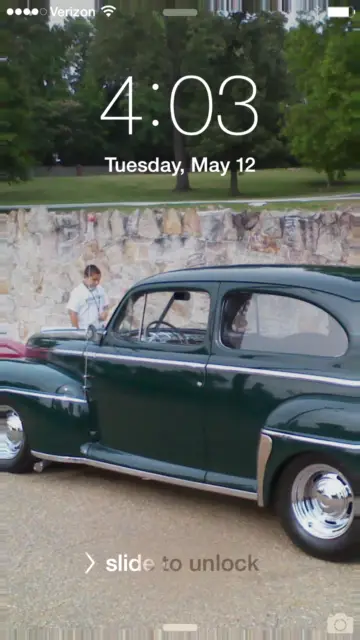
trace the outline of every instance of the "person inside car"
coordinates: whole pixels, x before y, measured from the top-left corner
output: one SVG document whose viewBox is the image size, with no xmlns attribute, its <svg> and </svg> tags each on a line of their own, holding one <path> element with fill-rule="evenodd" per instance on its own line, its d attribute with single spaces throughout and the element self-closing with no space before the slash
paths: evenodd
<svg viewBox="0 0 360 640">
<path fill-rule="evenodd" d="M 230 348 L 240 348 L 248 323 L 246 317 L 252 295 L 250 294 L 239 292 L 234 292 L 227 297 L 223 311 L 222 334 L 222 340 L 224 345 Z"/>
</svg>

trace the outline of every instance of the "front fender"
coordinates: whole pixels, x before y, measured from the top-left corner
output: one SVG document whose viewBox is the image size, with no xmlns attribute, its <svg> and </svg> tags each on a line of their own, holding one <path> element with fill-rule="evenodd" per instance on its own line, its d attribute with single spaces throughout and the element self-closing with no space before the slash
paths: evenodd
<svg viewBox="0 0 360 640">
<path fill-rule="evenodd" d="M 263 505 L 268 503 L 275 483 L 285 465 L 293 458 L 301 454 L 318 452 L 337 462 L 346 470 L 354 485 L 357 495 L 360 495 L 360 400 L 340 396 L 334 397 L 323 395 L 321 396 L 305 396 L 289 400 L 281 404 L 270 414 L 262 431 L 263 449 L 267 451 L 266 457 L 263 456 L 263 484 L 260 488 Z"/>
<path fill-rule="evenodd" d="M 52 393 L 59 387 L 70 382 L 79 394 L 83 395 L 82 387 L 83 380 L 81 375 L 77 375 L 75 371 L 64 370 L 60 365 L 48 362 L 32 359 L 23 358 L 21 359 L 0 359 L 0 388 L 10 385 L 16 387 L 35 390 Z"/>
<path fill-rule="evenodd" d="M 79 378 L 63 371 L 52 364 L 24 359 L 20 360 L 0 360 L 0 405 L 10 407 L 16 410 L 21 417 L 31 450 L 54 455 L 71 456 L 80 456 L 80 446 L 89 440 L 89 434 L 91 430 L 90 423 L 89 403 Z"/>
</svg>

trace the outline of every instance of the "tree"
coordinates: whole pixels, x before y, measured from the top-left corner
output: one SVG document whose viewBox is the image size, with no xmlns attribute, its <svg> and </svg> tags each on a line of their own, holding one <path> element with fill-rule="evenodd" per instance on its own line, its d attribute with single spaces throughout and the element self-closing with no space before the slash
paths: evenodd
<svg viewBox="0 0 360 640">
<path fill-rule="evenodd" d="M 169 63 L 169 81 L 167 87 L 168 94 L 171 92 L 172 88 L 181 77 L 181 59 L 179 53 L 184 50 L 184 46 L 186 39 L 187 24 L 182 23 L 180 29 L 180 23 L 165 17 L 164 22 L 165 40 Z M 183 168 L 183 172 L 178 173 L 177 177 L 176 190 L 181 191 L 188 191 L 190 188 L 186 157 L 186 144 L 184 136 L 177 128 L 173 126 L 173 143 L 174 159 L 176 163 L 180 162 Z"/>
<path fill-rule="evenodd" d="M 251 169 L 252 160 L 246 166 L 246 158 L 253 158 L 257 162 L 284 149 L 279 137 L 280 103 L 288 96 L 288 82 L 285 63 L 282 51 L 285 35 L 284 20 L 281 16 L 263 12 L 251 18 L 240 13 L 234 14 L 227 19 L 221 19 L 220 30 L 223 41 L 210 64 L 202 72 L 211 87 L 214 101 L 214 114 L 221 115 L 223 126 L 230 132 L 244 133 L 244 135 L 232 135 L 223 130 L 215 117 L 203 135 L 191 139 L 190 144 L 195 154 L 221 159 L 230 163 L 230 194 L 234 196 L 239 195 L 238 182 L 239 170 Z M 223 96 L 219 96 L 220 85 L 232 76 L 236 78 L 225 84 Z M 254 91 L 253 82 L 257 92 L 249 106 L 241 104 L 250 99 Z M 198 122 L 204 122 L 204 114 L 196 113 Z M 243 158 L 242 168 L 237 162 L 239 158 Z M 219 33 L 219 26 L 214 21 L 214 26 Z M 245 76 L 244 80 L 235 76 Z"/>
<path fill-rule="evenodd" d="M 29 111 L 30 96 L 24 71 L 11 54 L 11 42 L 12 38 L 10 18 L 7 18 L 2 34 L 3 38 L 3 48 L 8 57 L 1 62 L 0 93 L 3 101 L 0 114 L 0 177 L 9 181 L 27 180 L 32 162 L 30 149 L 31 143 L 31 121 Z"/>
<path fill-rule="evenodd" d="M 2 64 L 3 73 L 0 82 L 0 94 L 5 97 L 0 117 L 0 167 L 0 177 L 11 182 L 19 180 L 27 180 L 33 160 L 30 152 L 31 126 L 29 112 L 29 98 L 26 87 L 23 82 L 22 74 L 18 67 L 10 61 Z"/>
<path fill-rule="evenodd" d="M 91 22 L 81 19 L 75 20 L 67 19 L 63 26 L 55 26 L 50 29 L 44 18 L 31 16 L 13 19 L 9 29 L 8 49 L 11 68 L 11 75 L 8 81 L 14 89 L 6 91 L 10 97 L 15 90 L 16 95 L 8 112 L 7 118 L 18 133 L 28 164 L 40 163 L 52 166 L 55 151 L 65 163 L 98 163 L 103 162 L 106 132 L 98 116 L 106 107 L 106 97 L 102 88 L 96 81 L 89 66 L 88 57 L 95 27 Z M 12 135 L 12 154 L 16 152 L 15 140 Z M 26 136 L 24 130 L 25 120 L 27 124 Z M 26 172 L 22 171 L 22 176 L 26 177 Z"/>
<path fill-rule="evenodd" d="M 342 23 L 329 21 L 321 31 L 316 26 L 303 22 L 289 34 L 287 46 L 287 60 L 299 97 L 285 110 L 285 135 L 289 137 L 292 153 L 299 159 L 319 172 L 325 172 L 329 186 L 337 179 L 343 177 L 346 170 L 352 166 L 359 154 L 360 142 L 359 129 L 360 81 L 357 34 L 346 32 Z"/>
<path fill-rule="evenodd" d="M 349 74 L 349 100 L 350 104 L 352 133 L 349 145 L 349 153 L 352 166 L 360 166 L 360 58 L 359 54 L 360 46 L 360 11 L 358 11 L 352 22 L 353 30 L 347 34 L 347 41 L 346 54 L 347 66 Z"/>
<path fill-rule="evenodd" d="M 133 77 L 134 85 L 134 115 L 141 115 L 143 120 L 136 123 L 136 135 L 123 146 L 122 153 L 136 153 L 136 147 L 147 139 L 153 148 L 159 145 L 168 150 L 169 140 L 172 140 L 172 154 L 176 161 L 182 162 L 184 172 L 177 175 L 176 190 L 186 191 L 190 188 L 188 176 L 186 147 L 188 143 L 188 137 L 183 135 L 173 124 L 170 115 L 170 99 L 173 88 L 179 78 L 189 74 L 194 75 L 194 68 L 199 76 L 207 68 L 222 49 L 221 18 L 207 13 L 199 14 L 196 19 L 197 29 L 193 28 L 194 19 L 188 18 L 167 19 L 155 12 L 143 12 L 128 14 L 120 11 L 113 15 L 110 27 L 102 15 L 98 17 L 96 34 L 93 45 L 91 66 L 95 69 L 98 80 L 113 96 L 129 75 Z M 176 94 L 176 119 L 186 129 L 188 123 L 194 121 L 194 115 L 198 110 L 199 92 L 197 83 L 181 85 Z M 124 114 L 127 109 L 127 99 L 122 99 L 113 110 L 112 115 Z M 160 126 L 155 129 L 152 125 L 153 118 L 160 120 Z M 159 90 L 155 92 L 152 88 L 153 83 L 159 84 Z M 199 98 L 203 101 L 203 95 Z"/>
<path fill-rule="evenodd" d="M 53 118 L 57 113 L 59 101 L 67 100 L 69 93 L 67 83 L 63 73 L 64 63 L 65 43 L 64 32 L 62 28 L 56 27 L 50 30 L 46 20 L 40 16 L 9 18 L 9 36 L 7 48 L 13 83 L 16 76 L 17 95 L 22 96 L 19 105 L 24 104 L 25 117 L 19 120 L 19 137 L 32 163 L 43 161 L 46 156 L 54 152 L 54 137 L 55 133 Z M 20 130 L 21 122 L 27 121 L 27 134 Z"/>
<path fill-rule="evenodd" d="M 63 38 L 65 43 L 63 73 L 67 83 L 67 95 L 60 99 L 49 103 L 51 119 L 51 125 L 53 129 L 53 144 L 65 164 L 93 164 L 102 163 L 104 158 L 105 132 L 98 115 L 105 109 L 106 103 L 104 91 L 96 81 L 89 64 L 89 58 L 91 45 L 94 34 L 94 24 L 90 21 L 79 18 L 66 20 L 63 29 Z"/>
<path fill-rule="evenodd" d="M 106 142 L 106 131 L 99 118 L 99 114 L 105 109 L 106 103 L 104 93 L 93 77 L 89 68 L 85 74 L 82 81 L 70 99 L 52 105 L 52 120 L 54 127 L 54 144 L 64 164 L 102 164 L 104 160 L 104 150 Z"/>
<path fill-rule="evenodd" d="M 89 58 L 91 43 L 95 33 L 95 28 L 94 21 L 78 18 L 73 19 L 67 18 L 64 23 L 63 27 L 65 43 L 64 71 L 71 93 L 75 93 L 85 80 L 85 76 L 89 67 Z"/>
<path fill-rule="evenodd" d="M 164 32 L 161 24 L 151 12 L 130 14 L 118 11 L 112 15 L 111 21 L 101 14 L 96 17 L 95 23 L 96 31 L 90 49 L 88 68 L 106 96 L 106 105 L 109 105 L 129 76 L 133 78 L 134 97 L 133 108 L 133 115 L 143 119 L 134 123 L 134 135 L 129 135 L 127 122 L 112 120 L 102 120 L 101 125 L 105 133 L 106 141 L 106 155 L 129 159 L 151 159 L 160 148 L 171 154 L 171 126 L 164 89 L 166 80 L 166 61 L 164 55 Z M 111 109 L 109 117 L 127 117 L 129 102 L 126 88 Z M 160 120 L 161 126 L 154 128 L 151 122 L 156 118 Z M 160 90 L 155 92 L 152 88 L 154 81 L 159 84 Z M 104 108 L 97 116 L 99 121 Z"/>
</svg>

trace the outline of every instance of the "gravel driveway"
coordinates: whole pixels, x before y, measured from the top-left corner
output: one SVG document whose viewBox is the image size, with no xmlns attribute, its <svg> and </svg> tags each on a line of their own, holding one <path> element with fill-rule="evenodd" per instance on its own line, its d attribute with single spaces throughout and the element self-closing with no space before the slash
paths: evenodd
<svg viewBox="0 0 360 640">
<path fill-rule="evenodd" d="M 76 467 L 50 467 L 41 474 L 21 476 L 1 474 L 4 516 L 9 574 L 7 601 L 9 624 L 37 627 L 48 625 L 66 628 L 123 627 L 155 629 L 165 624 L 197 624 L 200 632 L 225 626 L 319 630 L 326 634 L 328 615 L 343 613 L 355 619 L 355 630 L 360 633 L 360 565 L 337 565 L 318 561 L 298 551 L 289 541 L 274 516 L 257 508 L 253 503 L 131 479 L 114 474 Z M 146 559 L 152 570 L 129 571 L 129 562 L 135 558 L 130 567 L 135 568 Z M 127 571 L 109 570 L 119 568 L 119 560 Z M 87 553 L 96 563 L 89 569 L 91 563 Z"/>
</svg>

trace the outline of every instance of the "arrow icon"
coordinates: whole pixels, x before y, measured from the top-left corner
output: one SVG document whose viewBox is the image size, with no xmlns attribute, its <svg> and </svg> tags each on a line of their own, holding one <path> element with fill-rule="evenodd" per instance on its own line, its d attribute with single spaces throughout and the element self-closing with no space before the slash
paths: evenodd
<svg viewBox="0 0 360 640">
<path fill-rule="evenodd" d="M 87 556 L 91 563 L 90 565 L 85 572 L 85 574 L 88 574 L 93 567 L 95 563 L 95 562 L 91 556 L 86 552 L 85 551 L 86 556 Z"/>
</svg>

